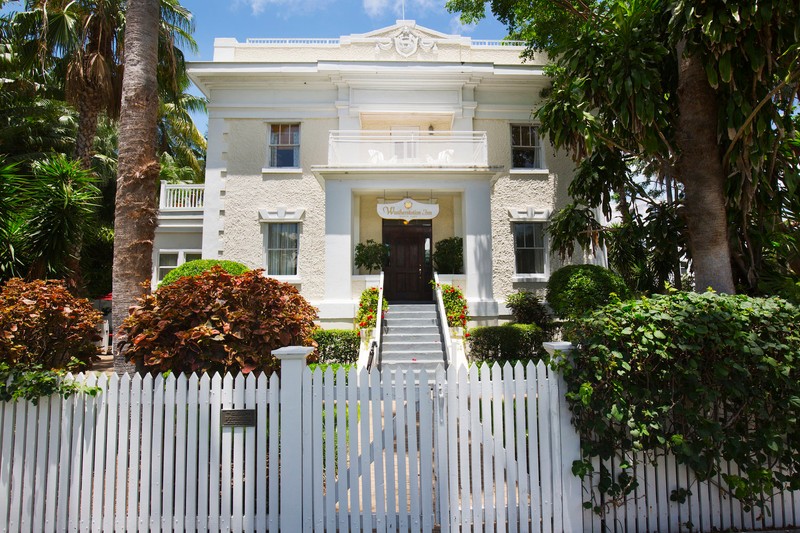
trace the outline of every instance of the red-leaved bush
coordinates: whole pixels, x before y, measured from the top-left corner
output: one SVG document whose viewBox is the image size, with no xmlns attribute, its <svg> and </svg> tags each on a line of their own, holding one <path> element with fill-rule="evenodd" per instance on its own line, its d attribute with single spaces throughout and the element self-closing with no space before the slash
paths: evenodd
<svg viewBox="0 0 800 533">
<path fill-rule="evenodd" d="M 182 278 L 143 298 L 122 325 L 124 339 L 122 348 L 130 360 L 148 370 L 184 373 L 201 372 L 273 372 L 279 368 L 279 363 L 271 353 L 274 349 L 291 345 L 314 345 L 310 338 L 315 326 L 316 310 L 299 293 L 295 287 L 264 276 L 260 269 L 234 276 L 217 267 L 198 276 Z"/>
<path fill-rule="evenodd" d="M 78 370 L 90 367 L 93 359 L 98 353 L 98 348 L 93 342 L 100 340 L 96 327 L 102 316 L 86 299 L 73 297 L 60 280 L 36 280 L 28 282 L 18 278 L 13 278 L 7 281 L 0 292 L 0 361 L 14 367 L 27 367 L 40 366 L 44 369 L 59 369 Z"/>
</svg>

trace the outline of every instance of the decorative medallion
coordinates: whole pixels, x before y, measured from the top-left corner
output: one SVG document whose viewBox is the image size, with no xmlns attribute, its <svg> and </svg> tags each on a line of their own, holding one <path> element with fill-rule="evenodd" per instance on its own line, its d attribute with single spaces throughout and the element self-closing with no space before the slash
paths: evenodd
<svg viewBox="0 0 800 533">
<path fill-rule="evenodd" d="M 406 58 L 412 56 L 420 49 L 426 52 L 433 52 L 437 51 L 437 46 L 434 40 L 421 38 L 421 35 L 414 31 L 409 26 L 405 26 L 391 39 L 385 40 L 376 44 L 376 49 L 387 51 L 394 47 L 397 53 L 401 56 Z"/>
<path fill-rule="evenodd" d="M 384 219 L 396 219 L 408 221 L 415 220 L 429 220 L 435 218 L 439 212 L 439 204 L 427 204 L 418 202 L 410 198 L 406 198 L 402 200 L 394 203 L 378 203 L 377 207 L 377 211 L 380 217 Z"/>
</svg>

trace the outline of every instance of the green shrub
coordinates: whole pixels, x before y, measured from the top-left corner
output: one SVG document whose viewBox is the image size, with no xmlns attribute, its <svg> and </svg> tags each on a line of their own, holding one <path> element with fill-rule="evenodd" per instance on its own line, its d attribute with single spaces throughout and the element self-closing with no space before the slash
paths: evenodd
<svg viewBox="0 0 800 533">
<path fill-rule="evenodd" d="M 279 369 L 279 363 L 271 353 L 273 349 L 293 345 L 312 345 L 311 334 L 315 328 L 316 309 L 307 303 L 294 286 L 264 276 L 262 270 L 252 270 L 234 277 L 218 266 L 197 276 L 181 278 L 143 298 L 122 325 L 128 359 L 149 370 L 183 372 L 271 372 Z"/>
<path fill-rule="evenodd" d="M 552 328 L 552 320 L 550 314 L 546 308 L 533 293 L 523 290 L 509 295 L 506 301 L 506 305 L 511 311 L 515 322 L 522 324 L 534 324 L 538 326 L 545 332 L 549 332 Z"/>
<path fill-rule="evenodd" d="M 435 250 L 432 257 L 435 270 L 441 274 L 459 274 L 463 273 L 463 239 L 460 237 L 453 237 L 439 240 L 435 245 Z"/>
<path fill-rule="evenodd" d="M 606 268 L 595 265 L 569 265 L 561 268 L 552 273 L 548 282 L 546 298 L 555 315 L 562 318 L 574 318 L 590 312 L 610 302 L 612 292 L 622 299 L 627 298 L 628 290 L 622 278 Z"/>
<path fill-rule="evenodd" d="M 374 270 L 381 270 L 388 260 L 389 256 L 389 248 L 388 244 L 379 243 L 369 238 L 365 243 L 358 243 L 355 248 L 354 264 L 358 268 L 363 268 L 370 273 Z"/>
<path fill-rule="evenodd" d="M 335 329 L 318 329 L 312 333 L 311 337 L 317 344 L 317 358 L 318 362 L 323 364 L 342 363 L 347 364 L 356 363 L 358 358 L 360 341 L 359 332 L 355 330 Z"/>
<path fill-rule="evenodd" d="M 499 326 L 476 327 L 470 330 L 467 337 L 470 359 L 474 361 L 500 362 L 532 359 L 537 360 L 542 356 L 542 343 L 544 339 L 544 334 L 541 328 L 533 324 L 520 324 L 512 323 Z"/>
<path fill-rule="evenodd" d="M 28 282 L 18 278 L 13 278 L 7 281 L 0 292 L 0 362 L 6 363 L 12 368 L 29 368 L 78 370 L 90 367 L 93 359 L 100 353 L 94 342 L 101 340 L 96 328 L 103 315 L 93 308 L 87 299 L 73 297 L 60 280 L 36 280 Z"/>
<path fill-rule="evenodd" d="M 643 450 L 653 454 L 669 449 L 680 462 L 692 468 L 700 480 L 715 477 L 727 460 L 739 465 L 739 476 L 721 475 L 729 492 L 747 504 L 760 504 L 777 490 L 800 488 L 800 344 L 800 308 L 778 298 L 766 299 L 708 293 L 676 293 L 611 304 L 577 321 L 567 328 L 567 338 L 578 346 L 570 359 L 560 365 L 568 385 L 567 397 L 575 423 L 581 434 L 584 462 L 577 470 L 584 474 L 591 472 L 591 457 L 633 457 L 632 451 Z M 601 471 L 600 486 L 610 487 L 611 480 Z"/>
<path fill-rule="evenodd" d="M 232 275 L 238 275 L 250 271 L 246 266 L 238 262 L 226 260 L 202 259 L 187 262 L 168 272 L 160 283 L 159 288 L 170 284 L 181 278 L 197 276 L 217 266 Z"/>
<path fill-rule="evenodd" d="M 379 290 L 376 286 L 364 290 L 361 295 L 358 310 L 355 319 L 356 327 L 360 329 L 367 329 L 376 327 Z M 388 303 L 384 297 L 381 310 L 385 313 L 389 308 Z"/>
</svg>

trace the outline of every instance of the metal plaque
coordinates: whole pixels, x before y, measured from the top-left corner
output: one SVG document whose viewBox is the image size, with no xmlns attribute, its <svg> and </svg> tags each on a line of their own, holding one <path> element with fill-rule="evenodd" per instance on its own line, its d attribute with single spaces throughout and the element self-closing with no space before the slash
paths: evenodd
<svg viewBox="0 0 800 533">
<path fill-rule="evenodd" d="M 233 427 L 237 426 L 256 427 L 256 409 L 221 409 L 221 423 L 222 427 Z"/>
</svg>

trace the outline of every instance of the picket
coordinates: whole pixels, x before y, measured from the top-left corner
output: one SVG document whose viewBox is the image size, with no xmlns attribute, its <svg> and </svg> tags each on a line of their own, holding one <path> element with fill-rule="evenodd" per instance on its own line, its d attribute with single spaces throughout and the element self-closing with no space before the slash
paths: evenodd
<svg viewBox="0 0 800 533">
<path fill-rule="evenodd" d="M 300 497 L 286 508 L 299 514 L 303 531 L 455 531 L 459 530 L 556 531 L 679 531 L 694 530 L 781 528 L 795 523 L 800 513 L 800 492 L 774 494 L 769 511 L 748 511 L 724 492 L 724 473 L 738 473 L 736 465 L 726 464 L 713 480 L 701 482 L 672 456 L 657 457 L 654 464 L 638 453 L 636 468 L 623 467 L 630 458 L 614 458 L 603 463 L 615 479 L 624 468 L 637 478 L 638 486 L 621 505 L 607 505 L 604 516 L 580 508 L 584 499 L 596 502 L 598 474 L 581 484 L 571 473 L 572 461 L 580 457 L 579 440 L 570 422 L 563 379 L 541 363 L 526 365 L 439 369 L 433 375 L 426 372 L 304 371 L 292 386 L 302 401 L 281 406 L 279 376 L 135 376 L 74 376 L 77 382 L 100 387 L 100 395 L 42 398 L 38 406 L 22 401 L 0 404 L 0 519 L 2 531 L 135 531 L 182 530 L 278 531 L 280 492 L 277 472 L 288 454 L 300 459 Z M 221 427 L 220 409 L 256 409 L 256 427 Z M 279 449 L 280 423 L 300 425 L 301 446 Z M 670 497 L 678 489 L 689 489 L 685 503 Z"/>
</svg>

